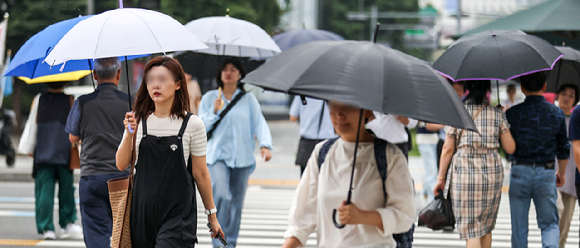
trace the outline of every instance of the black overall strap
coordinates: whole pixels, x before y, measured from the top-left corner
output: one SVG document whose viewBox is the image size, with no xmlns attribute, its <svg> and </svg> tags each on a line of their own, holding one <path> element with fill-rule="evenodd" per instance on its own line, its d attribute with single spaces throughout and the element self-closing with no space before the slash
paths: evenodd
<svg viewBox="0 0 580 248">
<path fill-rule="evenodd" d="M 147 133 L 147 119 L 149 118 L 141 120 L 142 130 L 143 134 L 142 132 L 142 137 L 146 137 Z"/>
<path fill-rule="evenodd" d="M 187 114 L 183 122 L 179 132 L 178 134 L 178 138 L 180 139 L 182 138 L 185 131 L 187 127 L 188 122 L 189 120 L 192 115 L 191 113 L 187 113 Z"/>
</svg>

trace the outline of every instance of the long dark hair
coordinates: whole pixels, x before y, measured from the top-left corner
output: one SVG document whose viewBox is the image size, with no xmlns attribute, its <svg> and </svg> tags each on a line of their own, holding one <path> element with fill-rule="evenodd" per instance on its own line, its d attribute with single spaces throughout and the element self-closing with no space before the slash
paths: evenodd
<svg viewBox="0 0 580 248">
<path fill-rule="evenodd" d="M 246 75 L 246 73 L 241 62 L 241 61 L 238 60 L 233 58 L 226 58 L 222 63 L 217 73 L 216 78 L 217 85 L 223 89 L 223 82 L 221 79 L 221 74 L 228 64 L 232 64 L 239 72 L 241 77 L 240 80 L 244 78 Z M 238 82 L 237 87 L 241 90 L 245 92 L 245 90 L 242 83 L 241 85 L 238 80 Z"/>
<path fill-rule="evenodd" d="M 488 101 L 487 98 L 487 94 L 491 89 L 491 84 L 490 80 L 472 80 L 474 81 L 469 81 L 465 82 L 465 89 L 469 92 L 467 96 L 465 97 L 464 102 L 471 100 L 476 104 L 483 104 L 483 103 Z"/>
<path fill-rule="evenodd" d="M 172 58 L 163 56 L 152 59 L 147 65 L 144 71 L 143 80 L 135 99 L 134 113 L 137 121 L 144 120 L 155 110 L 155 105 L 149 94 L 147 87 L 147 74 L 153 67 L 162 66 L 166 68 L 171 72 L 176 83 L 180 83 L 180 89 L 176 90 L 173 104 L 172 106 L 170 115 L 175 118 L 185 118 L 185 111 L 190 111 L 190 105 L 187 87 L 187 83 L 185 80 L 184 70 L 178 61 Z"/>
</svg>

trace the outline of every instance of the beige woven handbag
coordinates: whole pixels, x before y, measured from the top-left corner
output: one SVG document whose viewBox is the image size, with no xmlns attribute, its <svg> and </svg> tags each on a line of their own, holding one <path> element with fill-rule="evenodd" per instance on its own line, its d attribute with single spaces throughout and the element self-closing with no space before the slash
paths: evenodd
<svg viewBox="0 0 580 248">
<path fill-rule="evenodd" d="M 113 179 L 107 181 L 112 212 L 113 220 L 113 227 L 111 241 L 111 248 L 132 248 L 130 225 L 130 216 L 133 188 L 133 179 L 135 160 L 134 156 L 136 139 L 136 130 L 135 128 L 134 133 L 132 149 L 132 156 L 129 176 Z"/>
</svg>

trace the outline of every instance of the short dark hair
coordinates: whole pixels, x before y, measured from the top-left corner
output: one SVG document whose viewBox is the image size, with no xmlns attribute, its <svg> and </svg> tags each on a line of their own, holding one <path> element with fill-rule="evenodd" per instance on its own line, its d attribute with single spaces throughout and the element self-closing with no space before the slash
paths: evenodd
<svg viewBox="0 0 580 248">
<path fill-rule="evenodd" d="M 465 102 L 471 99 L 472 100 L 477 104 L 483 104 L 483 102 L 487 100 L 487 94 L 491 89 L 491 84 L 490 80 L 475 80 L 471 81 L 467 81 L 465 84 L 465 89 L 469 92 L 468 94 L 464 99 Z"/>
<path fill-rule="evenodd" d="M 507 91 L 509 92 L 511 90 L 516 90 L 516 89 L 515 85 L 512 84 L 507 86 Z"/>
<path fill-rule="evenodd" d="M 560 86 L 557 91 L 556 94 L 558 95 L 563 91 L 566 89 L 571 89 L 575 91 L 575 97 L 574 101 L 573 106 L 576 106 L 580 100 L 580 96 L 579 94 L 580 90 L 578 86 L 574 84 L 565 84 L 561 86 Z"/>
<path fill-rule="evenodd" d="M 538 72 L 522 76 L 518 78 L 519 81 L 524 89 L 529 92 L 538 92 L 542 90 L 546 83 L 547 73 L 544 71 L 540 71 L 542 72 Z"/>
<path fill-rule="evenodd" d="M 68 83 L 69 82 L 52 82 L 47 84 L 50 90 L 51 89 L 56 90 L 64 88 Z"/>
<path fill-rule="evenodd" d="M 216 78 L 217 85 L 223 89 L 223 82 L 221 79 L 221 74 L 228 64 L 232 64 L 240 73 L 241 78 L 240 79 L 240 80 L 244 78 L 246 75 L 246 73 L 240 60 L 232 58 L 226 58 L 222 63 L 217 73 Z M 243 91 L 245 91 L 243 87 L 243 85 L 238 82 L 238 88 Z"/>
</svg>

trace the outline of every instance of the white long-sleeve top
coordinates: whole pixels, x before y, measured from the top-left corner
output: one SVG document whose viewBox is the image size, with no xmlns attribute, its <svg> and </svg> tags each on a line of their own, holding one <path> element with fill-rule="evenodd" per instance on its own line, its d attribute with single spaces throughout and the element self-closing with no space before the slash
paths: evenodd
<svg viewBox="0 0 580 248">
<path fill-rule="evenodd" d="M 375 119 L 367 123 L 366 127 L 372 130 L 378 138 L 382 139 L 394 144 L 403 143 L 408 142 L 408 136 L 404 128 L 412 129 L 416 127 L 419 121 L 409 118 L 409 123 L 406 125 L 402 124 L 397 118 L 397 116 L 383 114 L 374 110 L 373 112 Z"/>
<path fill-rule="evenodd" d="M 319 170 L 317 163 L 319 152 L 322 144 L 318 144 L 309 160 L 296 192 L 290 211 L 289 225 L 284 238 L 295 237 L 305 246 L 308 236 L 316 230 L 317 236 L 317 247 L 327 247 L 331 248 L 344 247 L 382 247 L 396 248 L 396 244 L 392 237 L 392 233 L 402 233 L 408 231 L 414 222 L 416 215 L 413 204 L 414 193 L 412 179 L 409 172 L 405 156 L 395 145 L 389 144 L 386 151 L 388 167 L 385 185 L 388 195 L 388 202 L 384 200 L 382 179 L 379 174 L 374 155 L 374 143 L 359 143 L 359 147 L 353 185 L 352 203 L 362 210 L 376 210 L 382 218 L 383 226 L 383 231 L 371 225 L 347 225 L 344 229 L 339 229 L 334 226 L 332 219 L 333 208 L 337 210 L 346 197 L 350 180 L 355 144 L 338 139 L 330 148 L 325 161 Z"/>
</svg>

